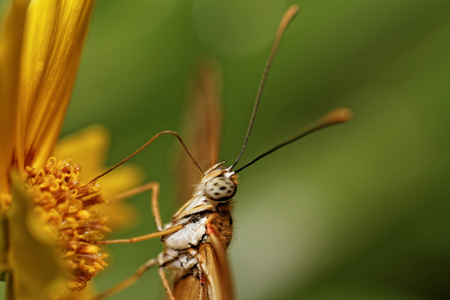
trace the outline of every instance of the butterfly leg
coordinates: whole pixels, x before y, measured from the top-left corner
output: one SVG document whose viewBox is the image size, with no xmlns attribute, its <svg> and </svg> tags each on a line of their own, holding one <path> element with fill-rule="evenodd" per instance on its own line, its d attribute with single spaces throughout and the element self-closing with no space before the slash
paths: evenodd
<svg viewBox="0 0 450 300">
<path fill-rule="evenodd" d="M 124 289 L 133 284 L 149 269 L 155 265 L 158 264 L 158 260 L 156 258 L 152 258 L 144 264 L 130 277 L 121 282 L 108 290 L 102 293 L 91 299 L 92 300 L 99 300 L 104 299 Z"/>
<path fill-rule="evenodd" d="M 162 228 L 162 222 L 160 213 L 158 200 L 159 196 L 159 183 L 155 182 L 151 182 L 149 183 L 129 191 L 112 199 L 112 201 L 116 201 L 126 196 L 130 196 L 148 190 L 152 190 L 152 194 L 151 201 L 152 211 L 158 232 L 156 232 L 136 237 L 125 239 L 105 240 L 99 241 L 95 241 L 96 244 L 108 244 L 129 243 L 133 243 L 142 241 L 171 234 L 179 230 L 185 226 L 181 225 L 178 225 L 170 227 L 164 230 Z"/>
<path fill-rule="evenodd" d="M 154 217 L 158 232 L 153 233 L 137 237 L 126 239 L 122 239 L 102 241 L 98 241 L 97 244 L 133 243 L 153 238 L 155 237 L 167 235 L 177 231 L 184 227 L 183 225 L 174 226 L 164 230 L 162 228 L 162 222 L 160 213 L 158 200 L 159 196 L 159 184 L 156 182 L 151 182 L 131 190 L 118 196 L 110 201 L 117 201 L 123 198 L 131 196 L 148 190 L 152 190 L 151 204 Z M 170 299 L 175 300 L 165 273 L 162 264 L 170 262 L 170 259 L 165 261 L 162 260 L 162 254 L 156 258 L 152 258 L 143 265 L 131 276 L 110 289 L 96 296 L 93 300 L 101 300 L 122 290 L 133 284 L 148 270 L 155 265 L 159 265 L 159 274 Z"/>
<path fill-rule="evenodd" d="M 153 190 L 152 194 L 151 203 L 152 211 L 157 229 L 158 231 L 162 231 L 162 222 L 160 213 L 158 199 L 159 201 L 159 193 L 160 187 L 158 182 L 150 182 L 143 185 L 132 189 L 111 198 L 108 200 L 112 203 L 141 193 L 146 191 Z"/>
<path fill-rule="evenodd" d="M 153 189 L 153 190 L 158 189 L 159 191 L 159 184 L 156 182 L 150 182 L 143 185 L 133 188 L 122 193 L 118 195 L 116 195 L 108 199 L 111 203 L 123 200 L 124 199 L 134 196 Z"/>
<path fill-rule="evenodd" d="M 155 223 L 158 231 L 163 231 L 163 227 L 159 206 L 159 192 L 160 188 L 159 183 L 155 182 L 153 184 L 153 191 L 152 195 L 151 202 L 152 211 Z"/>
<path fill-rule="evenodd" d="M 175 300 L 175 297 L 173 292 L 171 288 L 168 280 L 164 271 L 164 267 L 160 266 L 158 271 L 162 282 L 165 289 L 170 300 Z"/>
<path fill-rule="evenodd" d="M 159 208 L 159 193 L 160 187 L 158 182 L 151 182 L 146 184 L 130 190 L 117 196 L 110 199 L 111 203 L 143 192 L 147 191 L 152 190 L 151 205 L 155 223 L 158 231 L 162 231 L 162 221 Z"/>
<path fill-rule="evenodd" d="M 125 239 L 104 240 L 96 241 L 90 241 L 90 243 L 101 244 L 109 244 L 130 243 L 134 243 L 154 238 L 172 234 L 173 233 L 183 228 L 185 226 L 183 225 L 178 225 L 171 227 L 164 230 L 136 237 L 133 237 Z"/>
</svg>

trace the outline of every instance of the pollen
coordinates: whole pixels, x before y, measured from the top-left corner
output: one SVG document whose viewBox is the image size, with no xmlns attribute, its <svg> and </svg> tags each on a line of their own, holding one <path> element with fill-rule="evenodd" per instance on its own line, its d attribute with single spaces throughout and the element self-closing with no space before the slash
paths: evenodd
<svg viewBox="0 0 450 300">
<path fill-rule="evenodd" d="M 57 252 L 61 257 L 66 270 L 67 281 L 66 285 L 69 290 L 74 291 L 83 289 L 88 281 L 107 265 L 104 260 L 107 256 L 94 242 L 104 238 L 103 233 L 110 230 L 105 226 L 106 217 L 99 217 L 98 210 L 101 205 L 107 203 L 101 192 L 101 188 L 97 183 L 80 184 L 79 180 L 81 167 L 67 159 L 61 161 L 51 157 L 43 168 L 26 167 L 27 178 L 26 185 L 31 194 L 35 204 L 35 211 L 46 224 L 45 230 L 52 234 L 58 242 Z"/>
</svg>

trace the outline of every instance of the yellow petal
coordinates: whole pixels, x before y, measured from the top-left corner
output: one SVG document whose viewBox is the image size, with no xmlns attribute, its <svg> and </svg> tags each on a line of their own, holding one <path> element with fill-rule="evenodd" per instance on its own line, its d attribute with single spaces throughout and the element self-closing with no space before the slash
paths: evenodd
<svg viewBox="0 0 450 300">
<path fill-rule="evenodd" d="M 110 142 L 110 134 L 106 127 L 101 125 L 92 125 L 82 130 L 67 136 L 59 140 L 54 150 L 52 155 L 61 159 L 66 159 L 70 158 L 73 162 L 81 165 L 83 177 L 82 181 L 86 183 L 106 170 L 105 163 Z M 131 165 L 124 165 L 110 173 L 101 179 L 102 190 L 110 196 L 122 192 L 135 186 L 142 181 L 143 173 L 139 167 Z"/>
<path fill-rule="evenodd" d="M 90 0 L 34 0 L 30 2 L 26 20 L 21 65 L 18 122 L 17 156 L 19 168 L 28 165 L 38 167 L 43 165 L 53 149 L 54 144 L 59 134 L 74 84 L 81 54 L 89 23 L 94 1 Z"/>
<path fill-rule="evenodd" d="M 72 159 L 72 161 L 82 166 L 82 173 L 85 181 L 88 181 L 101 173 L 105 168 L 104 166 L 106 162 L 107 152 L 110 142 L 110 134 L 106 127 L 101 125 L 92 125 L 84 129 L 69 135 L 59 140 L 53 152 L 52 156 L 62 159 Z"/>
<path fill-rule="evenodd" d="M 2 23 L 0 42 L 0 140 L 2 144 L 0 148 L 0 198 L 5 196 L 5 194 L 9 194 L 9 183 L 8 179 L 15 139 L 15 127 L 17 107 L 18 80 L 19 72 L 19 65 L 22 42 L 23 31 L 28 0 L 16 0 L 11 3 L 8 8 Z"/>
<path fill-rule="evenodd" d="M 141 182 L 143 177 L 141 169 L 133 165 L 123 165 L 103 177 L 99 180 L 106 199 L 110 199 L 111 197 L 127 191 L 137 186 Z M 126 199 L 125 199 L 103 206 L 99 215 L 108 217 L 106 225 L 114 231 L 121 230 L 134 226 L 139 218 L 137 217 L 139 214 L 136 208 L 126 203 Z"/>
<path fill-rule="evenodd" d="M 13 275 L 14 294 L 17 299 L 47 299 L 54 290 L 63 284 L 64 274 L 59 260 L 59 256 L 55 251 L 55 242 L 51 236 L 44 230 L 44 225 L 40 219 L 35 215 L 32 201 L 25 191 L 22 183 L 15 176 L 16 180 L 13 180 L 12 193 L 13 199 L 11 209 L 7 216 L 9 223 L 9 244 L 10 268 Z"/>
<path fill-rule="evenodd" d="M 140 168 L 136 166 L 132 165 L 123 165 L 98 180 L 102 187 L 102 191 L 109 197 L 114 196 L 118 194 L 126 191 L 137 186 L 142 180 L 143 176 Z"/>
<path fill-rule="evenodd" d="M 132 166 L 126 165 L 127 166 L 122 166 L 112 172 L 107 174 L 104 178 L 101 179 L 102 191 L 105 193 L 106 199 L 110 199 L 111 197 L 136 187 L 138 183 L 142 181 L 142 174 L 136 166 Z M 114 231 L 120 230 L 134 226 L 139 218 L 137 217 L 139 214 L 136 208 L 126 203 L 126 199 L 114 202 L 109 205 L 104 206 L 100 212 L 100 215 L 108 217 L 106 225 Z"/>
<path fill-rule="evenodd" d="M 73 162 L 81 165 L 82 169 L 83 178 L 82 182 L 86 183 L 98 175 L 105 171 L 105 161 L 110 141 L 110 136 L 109 132 L 104 126 L 98 125 L 93 125 L 73 134 L 67 136 L 59 140 L 52 155 L 58 158 L 64 159 L 71 158 Z M 130 165 L 123 165 L 118 168 L 101 179 L 102 190 L 105 194 L 107 199 L 113 196 L 135 187 L 142 182 L 143 176 L 143 172 L 138 166 Z M 131 206 L 121 201 L 103 207 L 99 213 L 103 216 L 108 216 L 107 226 L 113 230 L 122 229 L 134 225 L 136 220 L 136 210 Z"/>
</svg>

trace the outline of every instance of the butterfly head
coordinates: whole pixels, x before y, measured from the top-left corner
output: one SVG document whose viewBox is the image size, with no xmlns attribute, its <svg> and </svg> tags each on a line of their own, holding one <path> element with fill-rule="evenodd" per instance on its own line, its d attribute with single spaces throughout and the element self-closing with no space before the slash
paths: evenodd
<svg viewBox="0 0 450 300">
<path fill-rule="evenodd" d="M 221 202 L 225 202 L 229 200 L 233 197 L 237 190 L 237 176 L 232 170 L 228 169 L 223 166 L 224 162 L 222 162 L 215 165 L 207 171 L 206 171 L 203 179 L 205 196 L 211 200 Z"/>
</svg>

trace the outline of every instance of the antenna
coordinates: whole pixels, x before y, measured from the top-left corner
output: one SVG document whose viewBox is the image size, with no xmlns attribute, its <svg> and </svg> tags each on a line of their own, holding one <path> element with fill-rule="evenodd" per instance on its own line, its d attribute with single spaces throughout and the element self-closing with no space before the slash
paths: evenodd
<svg viewBox="0 0 450 300">
<path fill-rule="evenodd" d="M 231 170 L 236 166 L 240 159 L 243 153 L 250 135 L 256 115 L 263 89 L 265 85 L 266 79 L 280 42 L 283 35 L 287 27 L 299 11 L 299 7 L 296 5 L 291 5 L 288 9 L 284 15 L 279 25 L 272 48 L 264 70 L 257 94 L 248 128 L 242 147 L 238 156 L 236 160 L 229 168 Z"/>
<path fill-rule="evenodd" d="M 202 176 L 204 176 L 204 174 L 200 167 L 184 143 L 181 138 L 176 132 L 172 131 L 163 131 L 158 133 L 149 140 L 146 143 L 120 162 L 115 165 L 100 175 L 91 180 L 88 184 L 94 182 L 100 178 L 104 176 L 118 167 L 142 151 L 157 138 L 162 135 L 169 134 L 175 136 L 180 143 L 187 154 Z"/>
<path fill-rule="evenodd" d="M 264 157 L 273 152 L 297 140 L 310 134 L 311 133 L 326 127 L 346 122 L 352 119 L 353 115 L 352 111 L 348 108 L 338 108 L 329 112 L 313 123 L 300 133 L 274 147 L 271 149 L 263 153 L 257 157 L 234 172 L 237 173 Z"/>
</svg>

